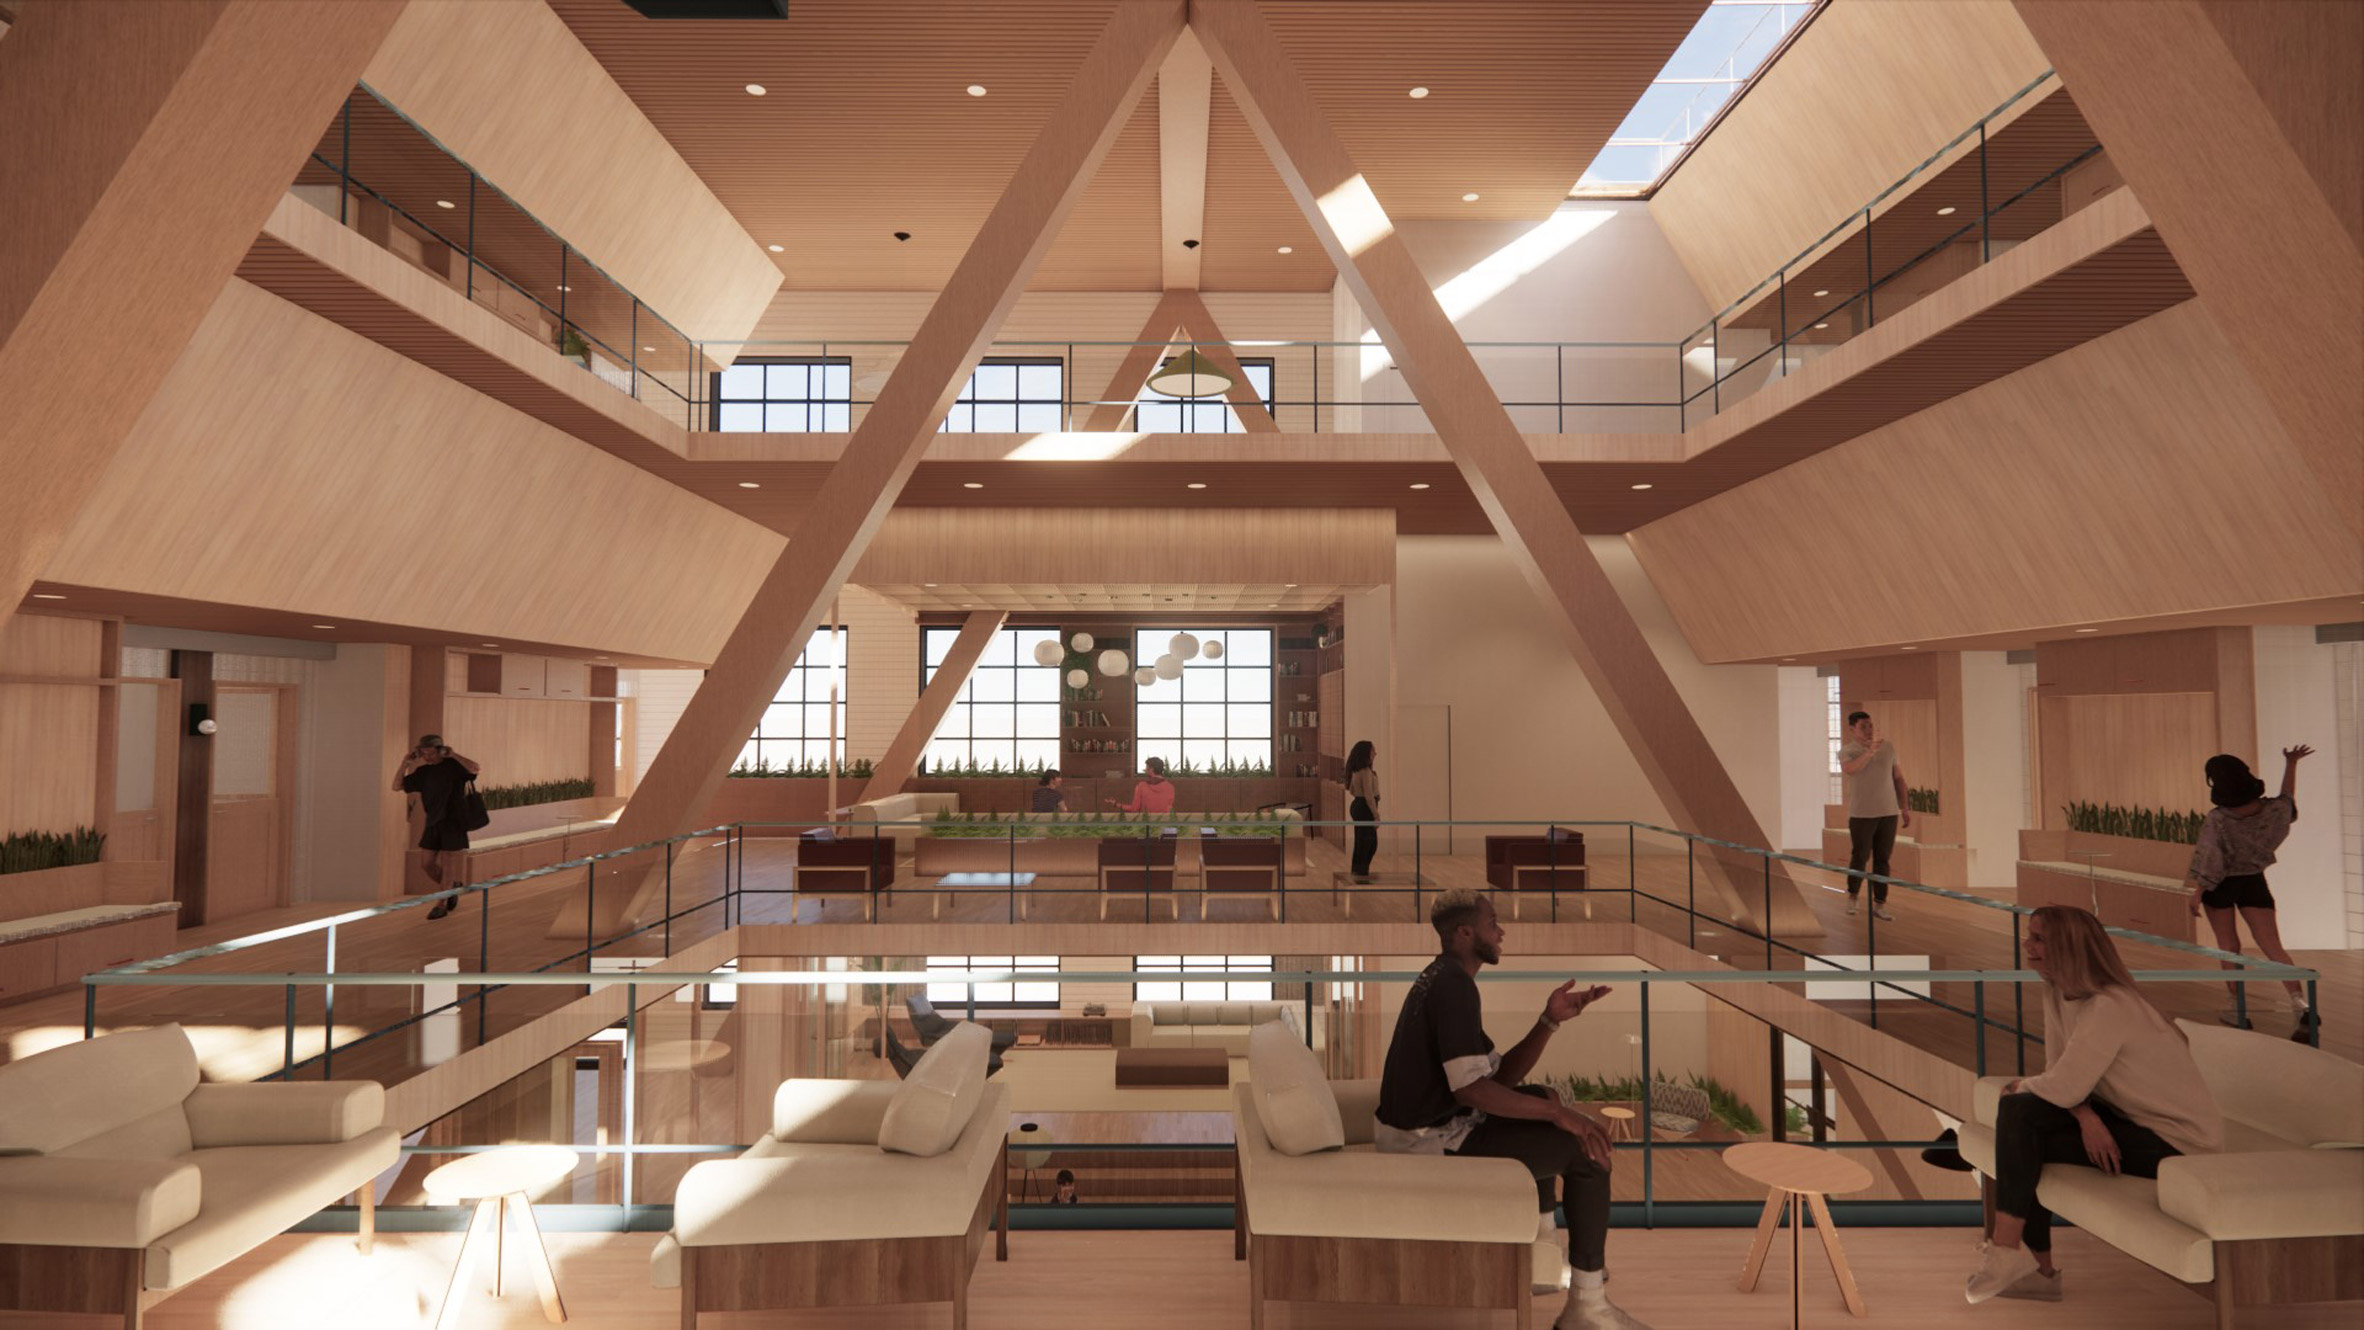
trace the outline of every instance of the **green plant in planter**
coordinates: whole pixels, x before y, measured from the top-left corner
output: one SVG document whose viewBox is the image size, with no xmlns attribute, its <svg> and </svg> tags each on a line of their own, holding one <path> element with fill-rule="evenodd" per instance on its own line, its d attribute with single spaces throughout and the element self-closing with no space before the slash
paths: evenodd
<svg viewBox="0 0 2364 1330">
<path fill-rule="evenodd" d="M 35 832 L 14 833 L 0 838 L 0 874 L 31 872 L 98 862 L 106 839 L 105 835 L 86 825 L 63 833 Z"/>
<path fill-rule="evenodd" d="M 585 778 L 565 780 L 479 787 L 478 791 L 488 810 L 528 806 L 594 797 L 595 788 L 591 780 Z"/>
<path fill-rule="evenodd" d="M 1935 789 L 1907 788 L 1907 806 L 1910 811 L 1935 815 L 1941 812 L 1939 792 Z"/>
<path fill-rule="evenodd" d="M 563 356 L 581 361 L 587 364 L 591 353 L 590 345 L 575 326 L 569 325 L 562 328 L 558 340 L 558 348 Z"/>
<path fill-rule="evenodd" d="M 2184 844 L 2195 843 L 2205 820 L 2204 813 L 2160 809 L 2132 808 L 2078 801 L 2062 805 L 2062 812 L 2069 828 L 2075 831 Z"/>
</svg>

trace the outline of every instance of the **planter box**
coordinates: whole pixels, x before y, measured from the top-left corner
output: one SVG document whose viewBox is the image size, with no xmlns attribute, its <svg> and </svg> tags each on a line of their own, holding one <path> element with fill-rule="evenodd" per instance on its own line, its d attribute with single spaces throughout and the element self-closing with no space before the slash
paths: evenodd
<svg viewBox="0 0 2364 1330">
<path fill-rule="evenodd" d="M 2081 867 L 2086 862 L 2085 851 L 2108 856 L 2098 860 L 2101 869 L 2167 879 L 2180 883 L 2188 872 L 2194 847 L 2186 844 L 2056 829 L 2020 831 L 2020 860 L 2031 862 L 2069 863 Z"/>
<path fill-rule="evenodd" d="M 916 839 L 913 872 L 916 877 L 934 877 L 957 872 L 1012 872 L 1012 846 L 1007 838 L 922 836 Z M 1015 847 L 1015 871 L 1044 875 L 1097 878 L 1099 838 L 1094 837 L 1020 838 Z M 1306 875 L 1306 840 L 1299 834 L 1282 838 L 1285 870 L 1291 877 Z M 1198 837 L 1183 836 L 1176 847 L 1176 872 L 1194 877 L 1199 870 Z"/>
<path fill-rule="evenodd" d="M 0 875 L 0 923 L 108 903 L 105 888 L 108 864 L 101 862 L 28 872 Z"/>
</svg>

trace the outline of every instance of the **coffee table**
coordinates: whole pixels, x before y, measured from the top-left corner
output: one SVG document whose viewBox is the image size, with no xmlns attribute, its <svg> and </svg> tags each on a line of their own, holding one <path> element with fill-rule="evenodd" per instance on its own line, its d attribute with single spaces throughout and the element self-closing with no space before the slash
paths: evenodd
<svg viewBox="0 0 2364 1330">
<path fill-rule="evenodd" d="M 939 918 L 945 890 L 992 890 L 1008 892 L 1022 892 L 1033 884 L 1037 875 L 1032 872 L 957 872 L 939 877 L 931 919 Z M 1021 921 L 1027 917 L 1029 897 L 1021 894 L 1018 898 L 1018 914 Z"/>
<path fill-rule="evenodd" d="M 536 1282 L 545 1315 L 550 1322 L 563 1323 L 567 1318 L 542 1236 L 532 1214 L 529 1193 L 546 1187 L 573 1172 L 581 1160 L 575 1151 L 556 1145 L 524 1145 L 504 1147 L 463 1157 L 430 1172 L 422 1182 L 430 1198 L 448 1202 L 475 1200 L 476 1206 L 460 1250 L 450 1284 L 435 1323 L 436 1330 L 447 1330 L 457 1324 L 460 1294 L 485 1239 L 494 1246 L 494 1295 L 502 1295 L 506 1224 L 513 1215 L 529 1241 L 519 1244 Z"/>
<path fill-rule="evenodd" d="M 1118 1087 L 1198 1087 L 1223 1088 L 1229 1086 L 1229 1056 L 1222 1048 L 1144 1048 L 1118 1048 L 1116 1055 L 1114 1082 Z"/>
<path fill-rule="evenodd" d="M 1872 1177 L 1861 1165 L 1836 1153 L 1787 1142 L 1749 1142 L 1726 1148 L 1720 1157 L 1735 1173 L 1768 1186 L 1768 1195 L 1750 1251 L 1740 1274 L 1739 1290 L 1753 1292 L 1785 1205 L 1793 1232 L 1793 1329 L 1799 1324 L 1802 1271 L 1802 1231 L 1806 1208 L 1810 1207 L 1830 1264 L 1850 1313 L 1859 1318 L 1866 1316 L 1865 1306 L 1844 1255 L 1824 1196 L 1858 1191 L 1871 1185 Z"/>
</svg>

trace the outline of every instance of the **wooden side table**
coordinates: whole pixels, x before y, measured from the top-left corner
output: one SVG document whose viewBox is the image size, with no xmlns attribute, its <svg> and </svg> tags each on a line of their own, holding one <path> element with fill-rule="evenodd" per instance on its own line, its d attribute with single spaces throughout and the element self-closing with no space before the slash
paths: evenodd
<svg viewBox="0 0 2364 1330">
<path fill-rule="evenodd" d="M 1793 1234 L 1793 1330 L 1799 1325 L 1802 1272 L 1802 1222 L 1809 1205 L 1826 1254 L 1849 1311 L 1858 1318 L 1866 1316 L 1866 1308 L 1847 1263 L 1824 1196 L 1854 1192 L 1872 1185 L 1871 1174 L 1859 1164 L 1834 1152 L 1784 1142 L 1749 1142 L 1727 1148 L 1720 1157 L 1735 1173 L 1768 1186 L 1767 1200 L 1751 1247 L 1740 1274 L 1739 1290 L 1751 1293 L 1756 1287 L 1777 1226 L 1785 1207 Z"/>
<path fill-rule="evenodd" d="M 1630 1141 L 1635 1139 L 1635 1133 L 1632 1125 L 1636 1117 L 1635 1111 L 1626 1108 L 1612 1106 L 1599 1109 L 1600 1116 L 1608 1122 L 1611 1140 L 1616 1141 Z"/>
<path fill-rule="evenodd" d="M 545 1315 L 551 1323 L 563 1323 L 567 1318 L 542 1236 L 532 1214 L 529 1193 L 549 1186 L 574 1171 L 580 1162 L 576 1151 L 556 1145 L 520 1145 L 465 1156 L 430 1172 L 422 1183 L 430 1198 L 448 1203 L 474 1199 L 476 1207 L 465 1235 L 448 1290 L 435 1322 L 435 1330 L 448 1330 L 457 1324 L 461 1293 L 484 1241 L 490 1239 L 494 1249 L 494 1295 L 502 1295 L 506 1226 L 513 1215 L 529 1241 L 519 1244 L 536 1282 Z"/>
</svg>

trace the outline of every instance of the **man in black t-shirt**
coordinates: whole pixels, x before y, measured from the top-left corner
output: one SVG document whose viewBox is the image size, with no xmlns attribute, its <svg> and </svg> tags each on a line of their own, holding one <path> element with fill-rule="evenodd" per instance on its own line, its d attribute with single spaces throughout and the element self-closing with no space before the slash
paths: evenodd
<svg viewBox="0 0 2364 1330">
<path fill-rule="evenodd" d="M 1401 1010 L 1383 1068 L 1374 1144 L 1380 1151 L 1513 1158 L 1526 1165 L 1537 1181 L 1539 1208 L 1547 1225 L 1554 1206 L 1553 1179 L 1564 1189 L 1575 1288 L 1555 1323 L 1555 1330 L 1648 1330 L 1645 1326 L 1610 1303 L 1605 1296 L 1605 1245 L 1610 1203 L 1610 1145 L 1604 1125 L 1566 1104 L 1549 1088 L 1521 1084 L 1556 1031 L 1610 991 L 1604 985 L 1578 991 L 1573 980 L 1553 991 L 1533 1028 L 1506 1054 L 1498 1054 L 1484 1028 L 1476 972 L 1501 960 L 1502 930 L 1490 899 L 1465 889 L 1437 896 L 1429 914 L 1444 949 L 1413 984 Z"/>
</svg>

